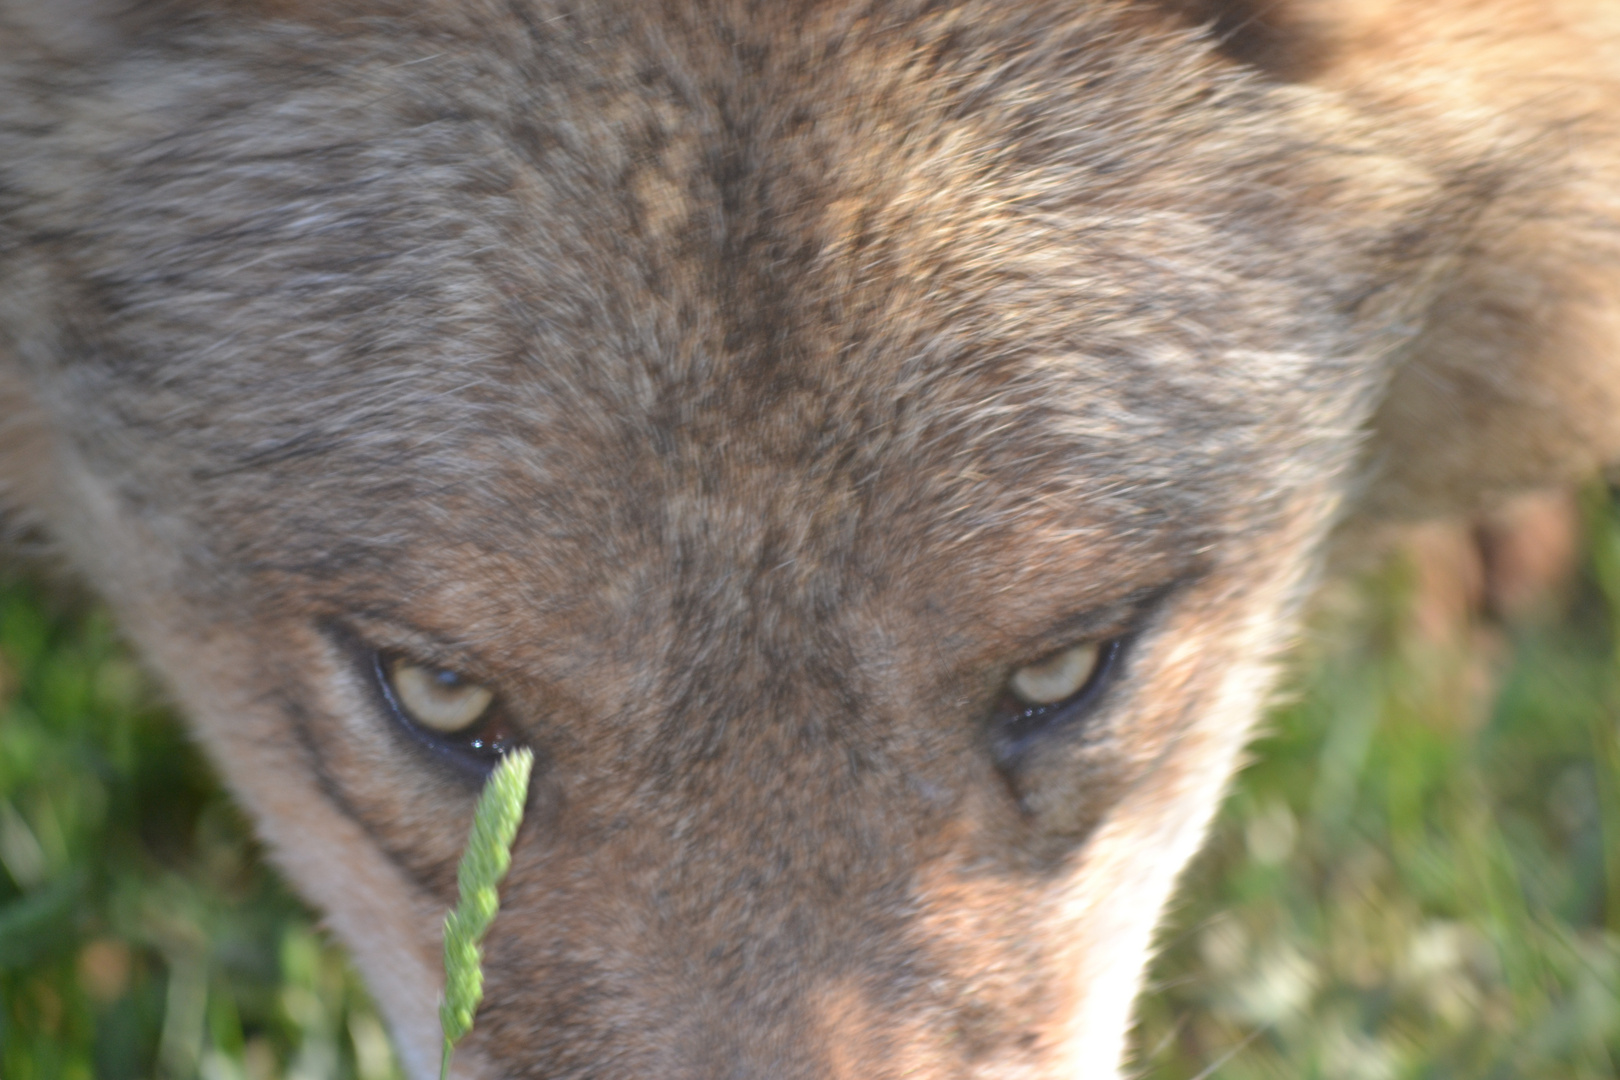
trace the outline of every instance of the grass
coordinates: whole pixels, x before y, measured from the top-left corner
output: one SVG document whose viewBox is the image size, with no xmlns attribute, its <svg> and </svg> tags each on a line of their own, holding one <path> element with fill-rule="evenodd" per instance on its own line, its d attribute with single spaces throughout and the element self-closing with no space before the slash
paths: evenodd
<svg viewBox="0 0 1620 1080">
<path fill-rule="evenodd" d="M 1606 501 L 1590 509 L 1593 555 L 1565 617 L 1511 629 L 1477 626 L 1450 643 L 1424 636 L 1412 615 L 1412 567 L 1397 558 L 1324 619 L 1333 626 L 1300 671 L 1292 703 L 1276 710 L 1220 820 L 1210 846 L 1190 870 L 1143 1013 L 1140 1076 L 1167 1080 L 1217 1075 L 1228 1080 L 1483 1080 L 1620 1078 L 1620 669 L 1614 625 L 1620 610 L 1620 549 L 1612 510 Z"/>
<path fill-rule="evenodd" d="M 1593 554 L 1564 617 L 1514 628 L 1475 627 L 1456 642 L 1435 642 L 1414 628 L 1412 570 L 1398 559 L 1324 606 L 1284 707 L 1278 708 L 1177 903 L 1143 1008 L 1135 1075 L 1153 1080 L 1608 1079 L 1620 1076 L 1620 680 L 1614 624 L 1620 609 L 1620 530 L 1607 503 L 1593 510 Z M 343 1078 L 378 1080 L 399 1075 L 379 1020 L 346 962 L 263 862 L 247 828 L 116 638 L 104 614 L 52 601 L 36 583 L 0 585 L 0 1070 L 5 1080 Z"/>
<path fill-rule="evenodd" d="M 322 939 L 312 918 L 262 862 L 246 824 L 118 642 L 104 612 L 65 612 L 28 582 L 0 587 L 0 918 L 0 1075 L 9 1080 L 133 1080 L 146 1077 L 254 1080 L 269 1078 L 384 1080 L 399 1075 L 382 1026 L 342 955 Z"/>
</svg>

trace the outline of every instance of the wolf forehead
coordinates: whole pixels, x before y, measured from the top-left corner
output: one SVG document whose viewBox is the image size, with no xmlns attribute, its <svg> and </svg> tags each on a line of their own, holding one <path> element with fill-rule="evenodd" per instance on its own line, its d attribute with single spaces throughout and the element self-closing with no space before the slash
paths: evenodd
<svg viewBox="0 0 1620 1080">
<path fill-rule="evenodd" d="M 1119 342 L 1104 315 L 1094 331 L 1083 326 L 1084 290 L 1071 298 L 1062 334 L 1044 339 L 1035 317 L 993 337 L 979 333 L 977 304 L 895 290 L 896 312 L 821 319 L 778 299 L 777 319 L 759 320 L 741 286 L 715 292 L 706 310 L 662 310 L 655 291 L 557 327 L 525 310 L 521 292 L 462 324 L 397 308 L 384 292 L 341 322 L 342 340 L 304 350 L 305 323 L 263 326 L 223 379 L 207 368 L 222 358 L 211 348 L 133 378 L 111 374 L 125 426 L 84 435 L 148 445 L 124 480 L 138 494 L 151 480 L 151 504 L 182 497 L 178 511 L 231 562 L 341 576 L 353 558 L 400 568 L 445 546 L 538 554 L 528 565 L 569 567 L 569 555 L 613 549 L 630 558 L 635 536 L 655 558 L 683 552 L 755 566 L 803 560 L 842 570 L 857 556 L 881 560 L 1000 549 L 1014 562 L 1078 543 L 1138 558 L 1208 548 L 1224 534 L 1262 527 L 1299 484 L 1333 468 L 1349 446 L 1351 385 L 1334 416 L 1304 398 L 1314 357 L 1191 346 L 1171 328 Z M 496 288 L 475 272 L 449 287 L 488 297 Z M 165 483 L 166 467 L 185 471 L 188 484 Z"/>
<path fill-rule="evenodd" d="M 95 170 L 105 183 L 60 185 L 28 212 L 94 269 L 63 298 L 66 349 L 82 362 L 71 386 L 112 422 L 83 436 L 90 459 L 138 496 L 187 491 L 206 536 L 223 501 L 258 509 L 256 535 L 215 537 L 243 558 L 281 563 L 338 546 L 330 507 L 345 506 L 343 545 L 404 546 L 428 514 L 476 546 L 510 530 L 564 541 L 665 524 L 710 535 L 850 537 L 803 525 L 807 507 L 837 506 L 845 524 L 883 502 L 890 531 L 935 544 L 1034 524 L 1053 536 L 1171 537 L 1185 547 L 1265 519 L 1267 504 L 1341 464 L 1367 388 L 1349 373 L 1387 330 L 1360 308 L 1397 271 L 1375 266 L 1376 228 L 1344 230 L 1310 190 L 1328 153 L 1293 130 L 1287 101 L 1216 68 L 1185 35 L 1140 46 L 1155 59 L 1139 68 L 1101 9 L 996 36 L 964 24 L 938 40 L 845 34 L 811 77 L 788 48 L 760 49 L 754 71 L 733 71 L 692 40 L 667 47 L 653 66 L 636 46 L 577 81 L 579 42 L 540 35 L 484 72 L 432 42 L 389 41 L 387 56 L 359 56 L 288 30 L 189 60 L 185 80 L 134 57 L 109 82 L 147 83 L 137 103 L 120 102 L 111 149 L 57 167 Z M 280 47 L 298 52 L 300 77 L 269 99 L 251 73 Z M 77 156 L 107 110 L 64 119 L 56 154 Z M 970 67 L 1001 55 L 996 77 L 941 79 L 938 65 Z M 147 481 L 177 469 L 184 486 Z"/>
</svg>

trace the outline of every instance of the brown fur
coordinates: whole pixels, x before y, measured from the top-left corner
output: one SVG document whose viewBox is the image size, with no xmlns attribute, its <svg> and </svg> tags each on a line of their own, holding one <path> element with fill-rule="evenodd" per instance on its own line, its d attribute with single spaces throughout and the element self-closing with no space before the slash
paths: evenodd
<svg viewBox="0 0 1620 1080">
<path fill-rule="evenodd" d="M 362 658 L 389 649 L 485 682 L 541 764 L 488 956 L 489 996 L 459 1066 L 468 1075 L 618 1078 L 1114 1076 L 1156 916 L 1229 778 L 1329 531 L 1350 505 L 1394 515 L 1566 476 L 1617 453 L 1615 27 L 1602 2 L 1429 4 L 915 0 L 857 2 L 204 2 L 63 10 L 7 0 L 0 13 L 0 470 L 15 510 L 51 529 L 171 682 L 282 864 L 357 955 L 414 1075 L 433 1071 L 438 931 L 477 784 L 422 751 L 382 713 Z M 1130 634 L 1121 671 L 1086 717 L 1015 758 L 996 749 L 995 706 L 1010 671 L 1069 644 Z"/>
</svg>

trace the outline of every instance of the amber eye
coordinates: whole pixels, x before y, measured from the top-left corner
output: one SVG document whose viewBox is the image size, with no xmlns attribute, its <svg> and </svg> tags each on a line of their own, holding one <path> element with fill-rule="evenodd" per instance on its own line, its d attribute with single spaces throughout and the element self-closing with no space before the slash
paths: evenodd
<svg viewBox="0 0 1620 1080">
<path fill-rule="evenodd" d="M 409 720 L 433 732 L 449 735 L 464 732 L 486 715 L 493 700 L 493 693 L 484 686 L 469 681 L 454 672 L 423 666 L 396 657 L 387 664 L 386 676 L 394 701 Z"/>
<path fill-rule="evenodd" d="M 1034 707 L 1053 705 L 1069 698 L 1085 687 L 1098 667 L 1102 654 L 1101 646 L 1093 641 L 1075 645 L 1015 671 L 1009 681 L 1009 690 L 1022 705 Z"/>
<path fill-rule="evenodd" d="M 1055 732 L 1074 729 L 1083 723 L 1111 683 L 1127 639 L 1119 638 L 1076 644 L 1014 671 L 1008 681 L 1006 695 L 996 717 L 994 743 L 997 756 L 1007 763 L 1014 763 L 1024 752 Z"/>
</svg>

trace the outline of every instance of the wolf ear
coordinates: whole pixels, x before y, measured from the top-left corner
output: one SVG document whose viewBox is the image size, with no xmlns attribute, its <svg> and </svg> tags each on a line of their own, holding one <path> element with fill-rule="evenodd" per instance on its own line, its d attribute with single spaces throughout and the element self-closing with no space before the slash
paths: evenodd
<svg viewBox="0 0 1620 1080">
<path fill-rule="evenodd" d="M 1278 79 L 1293 82 L 1308 82 L 1327 60 L 1327 36 L 1307 10 L 1314 6 L 1306 0 L 1148 0 L 1150 4 L 1189 26 L 1207 31 L 1222 55 Z"/>
</svg>

